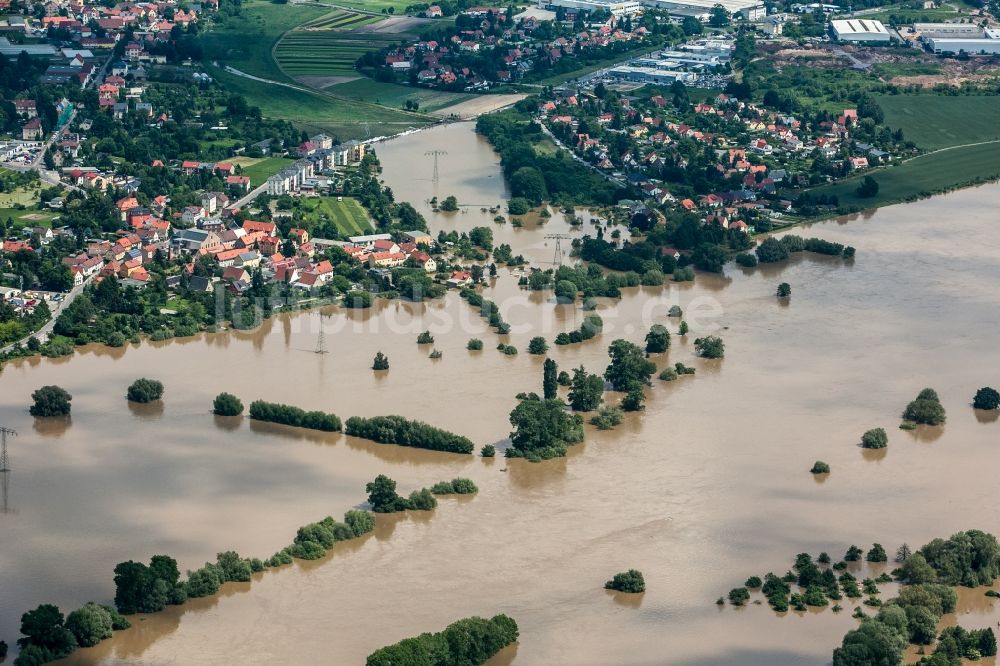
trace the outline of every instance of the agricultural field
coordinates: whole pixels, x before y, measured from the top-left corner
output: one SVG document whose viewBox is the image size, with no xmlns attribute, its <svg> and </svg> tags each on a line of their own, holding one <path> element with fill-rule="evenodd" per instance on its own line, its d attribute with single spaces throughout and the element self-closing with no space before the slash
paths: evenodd
<svg viewBox="0 0 1000 666">
<path fill-rule="evenodd" d="M 974 183 L 1000 178 L 1000 142 L 946 149 L 939 152 L 919 156 L 900 164 L 869 172 L 879 184 L 879 193 L 873 198 L 858 198 L 855 191 L 863 176 L 852 177 L 840 182 L 811 190 L 815 194 L 834 194 L 838 196 L 840 205 L 866 208 L 882 206 Z"/>
<path fill-rule="evenodd" d="M 337 5 L 364 12 L 380 14 L 387 13 L 391 10 L 395 14 L 402 14 L 406 7 L 413 4 L 412 0 L 343 0 L 336 2 Z"/>
<path fill-rule="evenodd" d="M 303 24 L 297 29 L 305 31 L 326 30 L 346 30 L 360 26 L 370 24 L 381 20 L 380 18 L 364 14 L 359 14 L 340 10 L 336 10 L 315 20 Z"/>
<path fill-rule="evenodd" d="M 281 69 L 289 76 L 295 78 L 302 76 L 359 76 L 353 64 L 366 52 L 380 49 L 395 41 L 395 36 L 383 36 L 373 33 L 347 34 L 331 30 L 314 31 L 296 30 L 285 35 L 276 46 L 274 54 Z"/>
<path fill-rule="evenodd" d="M 963 145 L 1000 138 L 1000 97 L 994 96 L 886 95 L 876 97 L 883 111 L 886 126 L 902 129 L 905 138 L 912 141 L 925 150 L 934 150 L 950 146 Z"/>
<path fill-rule="evenodd" d="M 252 75 L 279 81 L 289 81 L 272 58 L 272 49 L 282 34 L 303 23 L 315 20 L 329 13 L 328 8 L 299 5 L 280 5 L 264 0 L 247 0 L 242 4 L 243 14 L 238 17 L 229 17 L 222 23 L 215 26 L 201 36 L 206 61 L 217 61 L 231 66 Z"/>
<path fill-rule="evenodd" d="M 289 158 L 273 157 L 256 159 L 245 158 L 241 165 L 242 169 L 242 174 L 250 177 L 252 187 L 256 187 L 266 181 L 266 179 L 294 160 Z M 235 160 L 235 163 L 241 164 Z"/>
<path fill-rule="evenodd" d="M 394 107 L 403 107 L 408 100 L 418 102 L 420 112 L 432 112 L 478 96 L 474 94 L 443 91 L 406 86 L 392 83 L 379 82 L 368 78 L 362 78 L 351 82 L 338 84 L 327 89 L 330 93 L 343 97 Z"/>
<path fill-rule="evenodd" d="M 366 211 L 357 200 L 346 196 L 339 201 L 337 197 L 301 198 L 299 210 L 305 215 L 306 219 L 316 222 L 332 222 L 343 237 L 372 233 L 372 226 Z"/>
</svg>

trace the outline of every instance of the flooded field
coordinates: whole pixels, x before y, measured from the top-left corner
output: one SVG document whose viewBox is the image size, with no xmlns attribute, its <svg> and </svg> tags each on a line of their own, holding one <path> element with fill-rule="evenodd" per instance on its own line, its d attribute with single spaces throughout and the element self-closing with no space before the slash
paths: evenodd
<svg viewBox="0 0 1000 666">
<path fill-rule="evenodd" d="M 964 529 L 1000 530 L 994 495 L 1000 423 L 977 414 L 968 406 L 977 387 L 999 384 L 1000 250 L 995 241 L 995 184 L 799 231 L 858 247 L 855 263 L 800 255 L 785 265 L 699 276 L 693 284 L 625 290 L 623 299 L 600 303 L 606 331 L 590 342 L 549 351 L 562 369 L 604 370 L 608 343 L 620 336 L 640 343 L 652 322 L 678 326 L 665 313 L 674 302 L 683 306 L 692 332 L 654 359 L 660 368 L 678 361 L 697 367 L 697 375 L 649 388 L 647 408 L 608 433 L 592 429 L 567 458 L 540 464 L 425 452 L 211 416 L 211 400 L 220 390 L 348 415 L 402 414 L 466 435 L 479 444 L 503 442 L 516 392 L 540 390 L 542 358 L 526 354 L 528 338 L 577 328 L 584 312 L 520 290 L 506 270 L 484 294 L 499 303 L 521 354 L 508 358 L 494 349 L 499 338 L 456 293 L 427 304 L 385 303 L 364 313 L 316 312 L 272 319 L 255 331 L 113 350 L 92 347 L 69 359 L 13 362 L 0 373 L 0 417 L 20 435 L 11 441 L 12 468 L 0 550 L 0 637 L 14 641 L 20 613 L 41 602 L 57 602 L 67 611 L 88 600 L 110 601 L 115 563 L 167 552 L 191 569 L 225 549 L 266 557 L 291 541 L 297 526 L 361 504 L 365 483 L 381 472 L 397 480 L 402 492 L 455 476 L 471 477 L 481 489 L 474 498 L 444 499 L 434 512 L 379 518 L 375 534 L 337 547 L 328 558 L 257 575 L 252 585 L 227 585 L 218 597 L 172 607 L 67 660 L 74 664 L 360 663 L 378 647 L 468 616 L 506 612 L 518 621 L 522 638 L 491 664 L 823 664 L 855 619 L 828 610 L 779 617 L 765 607 L 718 608 L 714 600 L 752 574 L 786 571 L 798 552 L 842 554 L 850 544 L 914 545 Z M 477 204 L 494 205 L 507 195 L 495 154 L 464 125 L 450 125 L 377 146 L 387 184 L 426 215 L 433 231 L 493 223 Z M 897 431 L 902 408 L 924 385 L 936 388 L 950 417 L 944 428 Z M 544 234 L 569 227 L 558 216 L 542 227 L 497 225 L 494 237 L 537 262 L 552 260 Z M 74 395 L 72 422 L 59 428 L 27 415 L 30 391 L 55 382 Z M 130 407 L 123 397 L 127 385 L 140 375 L 162 380 L 167 388 L 162 410 Z M 969 629 L 997 623 L 1000 610 L 978 590 L 963 593 L 961 623 Z M 601 589 L 611 574 L 632 567 L 644 571 L 648 592 L 628 598 Z M 707 332 L 726 339 L 726 360 L 696 359 L 692 339 Z M 863 454 L 857 443 L 865 430 L 881 425 L 889 431 L 889 447 L 875 456 Z M 425 201 L 435 194 L 476 204 L 468 213 L 433 214 Z M 415 336 L 430 329 L 444 357 L 432 361 Z M 426 150 L 447 149 L 436 188 Z M 390 357 L 391 369 L 379 377 L 368 368 L 379 349 Z M 807 471 L 817 458 L 829 463 L 833 471 L 821 484 Z M 782 280 L 794 289 L 787 306 L 772 296 Z M 321 325 L 330 354 L 314 354 Z M 484 351 L 466 352 L 469 337 L 484 339 Z"/>
</svg>

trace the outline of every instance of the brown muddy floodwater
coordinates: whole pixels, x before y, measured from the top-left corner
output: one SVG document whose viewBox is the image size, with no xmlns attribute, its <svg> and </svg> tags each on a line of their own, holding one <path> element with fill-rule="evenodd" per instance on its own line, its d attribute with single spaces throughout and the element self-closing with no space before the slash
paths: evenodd
<svg viewBox="0 0 1000 666">
<path fill-rule="evenodd" d="M 21 611 L 44 601 L 66 608 L 113 597 L 112 568 L 121 560 L 168 552 L 189 569 L 227 549 L 265 557 L 290 542 L 298 525 L 359 505 L 365 483 L 381 472 L 398 480 L 401 492 L 456 476 L 472 477 L 481 489 L 474 498 L 443 500 L 434 512 L 379 518 L 375 535 L 338 546 L 329 558 L 258 575 L 252 585 L 227 585 L 221 595 L 136 620 L 134 628 L 70 658 L 72 664 L 359 664 L 376 648 L 474 614 L 508 613 L 518 621 L 522 638 L 492 664 L 823 664 L 855 619 L 827 611 L 777 616 L 765 607 L 718 608 L 713 601 L 752 574 L 786 571 L 797 552 L 842 554 L 850 544 L 915 545 L 965 528 L 1000 529 L 995 497 L 1000 425 L 968 407 L 977 387 L 1000 384 L 1000 251 L 995 240 L 997 185 L 989 185 L 801 231 L 858 247 L 855 263 L 799 256 L 785 266 L 746 270 L 728 266 L 725 277 L 700 275 L 694 284 L 628 290 L 620 301 L 600 304 L 607 330 L 591 342 L 550 351 L 562 368 L 604 369 L 608 342 L 619 336 L 638 342 L 674 302 L 684 307 L 692 333 L 655 361 L 695 365 L 698 375 L 648 389 L 648 408 L 609 433 L 592 430 L 567 459 L 538 464 L 419 451 L 212 417 L 210 400 L 222 390 L 351 416 L 397 413 L 451 429 L 481 444 L 503 442 L 516 392 L 540 389 L 542 359 L 524 353 L 529 337 L 578 327 L 584 313 L 520 291 L 506 270 L 486 294 L 501 304 L 520 354 L 509 358 L 494 350 L 497 338 L 456 294 L 428 304 L 385 303 L 365 313 L 310 313 L 268 321 L 257 331 L 111 350 L 91 348 L 69 359 L 11 363 L 0 374 L 0 422 L 16 430 L 7 514 L 0 514 L 0 636 L 12 643 Z M 377 148 L 398 199 L 429 199 L 431 164 L 424 151 L 444 147 L 439 195 L 491 205 L 506 195 L 494 154 L 463 124 L 421 132 Z M 908 432 L 895 429 L 903 406 L 924 386 L 936 387 L 950 415 L 946 427 Z M 56 382 L 74 394 L 71 424 L 36 422 L 26 412 L 31 390 Z M 497 239 L 540 260 L 552 256 L 543 234 L 566 223 L 554 219 L 543 229 L 498 227 Z M 167 388 L 162 409 L 130 409 L 123 397 L 128 383 L 140 376 L 159 378 Z M 648 591 L 638 598 L 608 593 L 601 586 L 613 573 L 632 567 L 644 571 Z M 977 590 L 963 596 L 964 627 L 996 624 L 1000 611 Z M 728 357 L 719 363 L 694 358 L 693 337 L 711 332 L 724 336 Z M 436 216 L 424 207 L 432 228 L 468 228 L 490 218 L 478 211 Z M 890 432 L 889 449 L 868 459 L 856 445 L 862 432 L 880 425 Z M 427 327 L 444 357 L 433 362 L 414 339 Z M 390 356 L 391 369 L 382 377 L 367 369 L 378 349 Z M 820 484 L 807 471 L 817 458 L 830 463 L 833 473 Z M 781 280 L 792 284 L 791 302 L 782 306 L 772 295 Z M 330 354 L 313 354 L 321 321 Z M 483 352 L 465 351 L 470 336 L 485 340 Z"/>
</svg>

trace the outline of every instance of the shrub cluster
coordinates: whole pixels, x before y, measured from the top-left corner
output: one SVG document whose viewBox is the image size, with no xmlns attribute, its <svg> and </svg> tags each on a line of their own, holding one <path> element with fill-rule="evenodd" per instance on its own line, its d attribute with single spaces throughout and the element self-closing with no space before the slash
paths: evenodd
<svg viewBox="0 0 1000 666">
<path fill-rule="evenodd" d="M 508 616 L 500 614 L 488 619 L 477 617 L 466 618 L 449 625 L 444 631 L 437 633 L 425 633 L 413 638 L 407 638 L 395 644 L 381 648 L 368 656 L 365 666 L 399 666 L 403 664 L 432 664 L 436 666 L 466 666 L 483 664 L 505 647 L 516 641 L 519 634 L 516 622 Z"/>
<path fill-rule="evenodd" d="M 645 591 L 645 585 L 644 578 L 641 572 L 635 569 L 631 569 L 625 572 L 615 574 L 612 580 L 606 581 L 604 588 L 629 593 L 641 593 Z"/>
<path fill-rule="evenodd" d="M 431 488 L 431 492 L 436 495 L 459 494 L 473 494 L 478 492 L 478 488 L 472 480 L 465 478 L 456 478 L 449 481 L 444 481 L 434 484 Z"/>
<path fill-rule="evenodd" d="M 607 405 L 599 407 L 597 414 L 591 417 L 590 423 L 595 426 L 600 430 L 608 430 L 612 429 L 621 423 L 623 419 L 623 410 L 618 407 Z"/>
<path fill-rule="evenodd" d="M 345 424 L 345 434 L 372 440 L 381 443 L 389 443 L 418 448 L 456 453 L 471 454 L 475 448 L 473 442 L 467 438 L 429 425 L 419 421 L 409 420 L 401 416 L 391 415 L 366 418 L 357 416 L 348 418 Z"/>
<path fill-rule="evenodd" d="M 257 420 L 277 423 L 292 426 L 331 432 L 339 432 L 342 427 L 341 419 L 333 414 L 317 411 L 306 411 L 297 407 L 257 400 L 251 403 L 249 413 L 250 417 Z"/>
<path fill-rule="evenodd" d="M 937 394 L 933 389 L 927 388 L 919 393 L 916 399 L 908 404 L 903 414 L 904 419 L 913 423 L 931 425 L 939 425 L 944 423 L 946 419 L 946 414 Z"/>
<path fill-rule="evenodd" d="M 494 302 L 484 298 L 477 292 L 470 288 L 466 287 L 460 291 L 460 296 L 471 305 L 480 309 L 480 315 L 485 319 L 487 319 L 490 325 L 496 328 L 499 334 L 507 334 L 510 330 L 509 324 L 503 320 L 498 307 Z"/>
<path fill-rule="evenodd" d="M 881 449 L 886 447 L 888 442 L 886 431 L 882 428 L 875 428 L 867 431 L 863 434 L 861 442 L 861 447 L 868 449 Z"/>
<path fill-rule="evenodd" d="M 598 314 L 590 314 L 585 317 L 579 329 L 573 331 L 560 333 L 556 337 L 554 341 L 556 345 L 566 345 L 579 343 L 593 338 L 600 333 L 603 327 L 603 320 Z"/>
<path fill-rule="evenodd" d="M 242 414 L 244 406 L 241 400 L 233 394 L 224 392 L 217 395 L 213 402 L 213 413 L 220 416 L 236 416 Z"/>
<path fill-rule="evenodd" d="M 127 400 L 139 403 L 147 403 L 161 399 L 164 392 L 164 387 L 161 381 L 144 378 L 140 378 L 131 384 L 127 391 Z"/>
</svg>

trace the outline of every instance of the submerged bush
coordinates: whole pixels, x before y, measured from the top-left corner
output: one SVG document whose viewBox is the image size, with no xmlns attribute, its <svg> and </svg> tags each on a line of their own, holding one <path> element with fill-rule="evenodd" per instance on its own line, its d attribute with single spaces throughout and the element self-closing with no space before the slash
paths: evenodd
<svg viewBox="0 0 1000 666">
<path fill-rule="evenodd" d="M 613 579 L 606 582 L 604 588 L 629 593 L 641 593 L 645 591 L 645 585 L 644 578 L 641 572 L 631 568 L 630 570 L 620 573 L 614 575 Z"/>
</svg>

